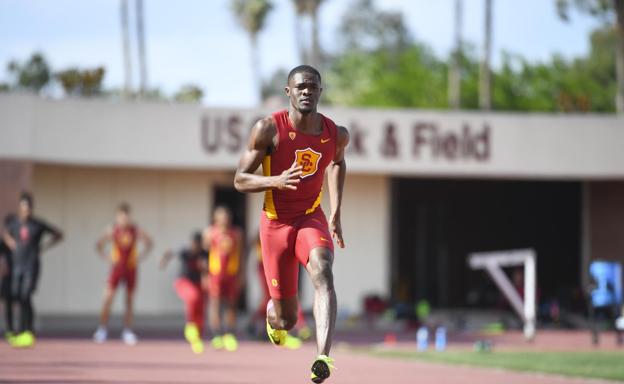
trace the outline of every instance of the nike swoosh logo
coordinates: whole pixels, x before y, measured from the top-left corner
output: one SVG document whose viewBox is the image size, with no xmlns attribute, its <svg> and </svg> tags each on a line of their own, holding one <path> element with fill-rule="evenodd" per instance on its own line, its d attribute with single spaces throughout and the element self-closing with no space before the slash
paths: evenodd
<svg viewBox="0 0 624 384">
<path fill-rule="evenodd" d="M 328 139 L 321 139 L 321 143 L 325 143 L 331 140 L 331 138 L 326 138 Z"/>
<path fill-rule="evenodd" d="M 328 240 L 323 237 L 320 237 L 320 240 L 323 241 L 328 242 Z"/>
</svg>

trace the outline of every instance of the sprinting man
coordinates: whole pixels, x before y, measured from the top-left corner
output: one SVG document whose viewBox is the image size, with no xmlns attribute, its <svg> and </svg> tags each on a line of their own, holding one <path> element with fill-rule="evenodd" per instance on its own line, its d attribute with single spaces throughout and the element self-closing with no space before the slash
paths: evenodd
<svg viewBox="0 0 624 384">
<path fill-rule="evenodd" d="M 148 255 L 152 247 L 152 239 L 131 220 L 131 208 L 127 203 L 123 203 L 118 206 L 114 225 L 107 229 L 103 235 L 96 243 L 96 248 L 99 256 L 111 262 L 111 269 L 105 291 L 100 318 L 100 324 L 93 336 L 95 343 L 104 343 L 108 337 L 108 324 L 111 308 L 115 293 L 119 283 L 124 282 L 126 289 L 126 294 L 124 324 L 124 328 L 121 335 L 122 341 L 128 345 L 135 345 L 138 340 L 136 334 L 132 331 L 133 313 L 133 301 L 136 284 L 138 263 Z M 112 243 L 110 254 L 106 253 L 105 247 L 108 242 Z M 138 248 L 138 242 L 143 242 L 143 250 L 139 255 Z"/>
<path fill-rule="evenodd" d="M 179 276 L 176 280 L 174 286 L 176 292 L 185 305 L 186 323 L 184 331 L 185 338 L 190 344 L 193 351 L 198 354 L 204 352 L 204 347 L 202 337 L 204 326 L 207 295 L 202 282 L 207 271 L 208 254 L 202 247 L 202 232 L 195 232 L 192 237 L 190 246 L 179 251 L 178 253 L 181 266 Z M 163 256 L 160 262 L 161 269 L 165 268 L 174 255 L 173 251 L 169 250 Z"/>
<path fill-rule="evenodd" d="M 33 216 L 34 199 L 30 193 L 23 192 L 20 197 L 17 215 L 11 215 L 7 218 L 3 235 L 4 241 L 11 251 L 11 262 L 7 264 L 11 271 L 6 276 L 9 289 L 6 301 L 7 319 L 9 328 L 7 338 L 10 344 L 15 347 L 29 347 L 34 345 L 35 339 L 33 326 L 35 314 L 32 301 L 32 297 L 37 287 L 40 270 L 40 254 L 52 247 L 63 239 L 62 231 L 40 219 Z M 17 334 L 13 333 L 12 305 L 18 301 L 20 312 L 20 320 Z M 44 244 L 43 239 L 46 234 L 50 235 L 48 242 Z"/>
<path fill-rule="evenodd" d="M 267 333 L 274 344 L 283 346 L 287 338 L 287 331 L 295 327 L 298 306 L 297 297 L 298 268 L 297 261 L 304 265 L 312 281 L 315 290 L 313 311 L 315 319 L 318 354 L 311 367 L 311 380 L 319 384 L 329 377 L 333 361 L 329 356 L 337 309 L 332 270 L 333 256 L 332 236 L 342 249 L 343 243 L 340 212 L 346 169 L 344 150 L 349 140 L 348 132 L 344 127 L 336 126 L 333 121 L 317 112 L 317 106 L 322 90 L 320 73 L 314 68 L 303 64 L 290 71 L 285 89 L 290 102 L 289 109 L 275 113 L 257 122 L 252 130 L 247 150 L 242 154 L 233 184 L 240 192 L 265 192 L 264 208 L 261 216 L 260 231 L 265 276 L 272 300 L 267 307 Z M 322 183 L 327 168 L 330 205 L 329 225 L 320 206 Z M 262 163 L 263 176 L 254 173 Z"/>
<path fill-rule="evenodd" d="M 204 230 L 203 237 L 204 247 L 209 250 L 208 275 L 209 305 L 209 319 L 211 330 L 213 334 L 212 345 L 216 350 L 224 348 L 228 351 L 235 351 L 238 347 L 238 342 L 234 334 L 236 326 L 237 305 L 240 291 L 244 282 L 244 264 L 241 260 L 242 236 L 240 229 L 232 225 L 232 219 L 230 210 L 223 206 L 218 206 L 215 210 L 213 216 L 213 224 Z M 221 307 L 225 306 L 225 326 L 222 325 Z"/>
</svg>

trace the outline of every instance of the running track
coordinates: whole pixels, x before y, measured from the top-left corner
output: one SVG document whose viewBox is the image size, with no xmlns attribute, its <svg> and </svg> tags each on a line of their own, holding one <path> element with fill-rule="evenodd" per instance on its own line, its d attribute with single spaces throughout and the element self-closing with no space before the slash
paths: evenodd
<svg viewBox="0 0 624 384">
<path fill-rule="evenodd" d="M 157 341 L 153 340 L 143 341 L 133 347 L 127 347 L 115 339 L 103 345 L 96 345 L 88 340 L 64 339 L 42 339 L 32 350 L 13 350 L 5 343 L 0 343 L 0 383 L 144 383 L 148 384 L 163 383 L 253 384 L 265 383 L 280 384 L 308 383 L 309 367 L 315 351 L 310 344 L 297 351 L 282 350 L 264 343 L 252 342 L 242 342 L 239 351 L 232 353 L 208 350 L 202 355 L 193 355 L 185 342 L 173 340 Z M 353 353 L 338 347 L 334 355 L 338 369 L 326 383 L 364 384 L 373 383 L 412 384 L 416 383 L 517 384 L 602 383 L 602 381 L 574 379 L 543 375 L 516 373 L 499 370 L 439 365 L 417 362 L 382 359 Z"/>
</svg>

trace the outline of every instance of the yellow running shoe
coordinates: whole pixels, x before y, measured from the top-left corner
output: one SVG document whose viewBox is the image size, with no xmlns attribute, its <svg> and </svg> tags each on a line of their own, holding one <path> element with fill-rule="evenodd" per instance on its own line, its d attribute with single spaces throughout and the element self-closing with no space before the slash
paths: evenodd
<svg viewBox="0 0 624 384">
<path fill-rule="evenodd" d="M 197 341 L 191 343 L 191 347 L 192 351 L 196 354 L 202 354 L 204 351 L 204 345 L 202 341 L 201 340 L 197 340 Z"/>
<path fill-rule="evenodd" d="M 286 330 L 276 330 L 272 328 L 268 321 L 266 323 L 266 327 L 268 336 L 271 343 L 277 346 L 284 346 L 287 340 L 288 334 Z"/>
<path fill-rule="evenodd" d="M 211 342 L 213 348 L 219 350 L 224 348 L 224 344 L 223 337 L 219 336 L 214 336 Z"/>
<path fill-rule="evenodd" d="M 286 336 L 286 340 L 284 344 L 285 347 L 292 350 L 299 349 L 302 345 L 302 341 L 298 338 L 287 334 Z"/>
<path fill-rule="evenodd" d="M 236 338 L 233 334 L 230 333 L 226 333 L 223 337 L 223 343 L 226 350 L 230 352 L 236 351 L 238 347 L 238 342 Z"/>
<path fill-rule="evenodd" d="M 326 355 L 319 355 L 313 363 L 311 369 L 311 381 L 317 384 L 323 383 L 326 379 L 330 377 L 331 369 L 336 369 L 333 365 L 334 360 Z"/>
<path fill-rule="evenodd" d="M 197 326 L 193 323 L 187 323 L 185 326 L 184 331 L 184 335 L 186 340 L 190 343 L 196 342 L 196 341 L 201 339 L 199 330 Z"/>
<path fill-rule="evenodd" d="M 184 335 L 186 340 L 190 343 L 192 351 L 197 354 L 203 353 L 204 347 L 198 327 L 193 323 L 187 323 L 184 330 Z"/>
<path fill-rule="evenodd" d="M 35 337 L 33 333 L 29 331 L 25 331 L 16 336 L 15 337 L 12 346 L 18 348 L 26 348 L 33 347 L 35 343 Z"/>
</svg>

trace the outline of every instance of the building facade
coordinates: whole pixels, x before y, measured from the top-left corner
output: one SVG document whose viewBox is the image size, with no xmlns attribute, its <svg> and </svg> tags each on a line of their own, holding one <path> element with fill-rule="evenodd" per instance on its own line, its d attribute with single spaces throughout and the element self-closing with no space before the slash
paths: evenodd
<svg viewBox="0 0 624 384">
<path fill-rule="evenodd" d="M 351 140 L 347 156 L 348 172 L 342 218 L 347 249 L 336 249 L 335 267 L 336 285 L 341 310 L 347 313 L 359 312 L 363 295 L 375 294 L 408 302 L 426 298 L 438 307 L 488 306 L 486 275 L 469 270 L 465 260 L 469 252 L 535 247 L 538 257 L 538 282 L 543 296 L 556 297 L 564 303 L 587 283 L 586 270 L 590 259 L 624 259 L 624 119 L 609 115 L 560 115 L 321 108 L 322 112 L 350 130 Z M 43 273 L 36 300 L 42 314 L 92 314 L 98 311 L 108 266 L 96 256 L 94 245 L 120 201 L 130 202 L 136 220 L 155 240 L 154 252 L 140 267 L 136 311 L 144 315 L 178 312 L 181 305 L 172 290 L 176 267 L 161 272 L 157 261 L 165 250 L 187 244 L 191 231 L 207 225 L 214 205 L 227 203 L 234 208 L 236 221 L 246 229 L 247 239 L 254 240 L 263 200 L 262 194 L 239 195 L 232 187 L 234 171 L 252 123 L 272 111 L 155 103 L 78 100 L 55 101 L 20 95 L 1 95 L 0 104 L 0 215 L 14 210 L 19 192 L 25 188 L 35 193 L 35 213 L 64 229 L 66 237 L 63 243 L 43 256 Z M 246 297 L 252 304 L 259 294 L 251 250 Z M 312 303 L 309 283 L 303 287 L 303 305 Z M 322 205 L 328 213 L 327 193 Z"/>
</svg>

